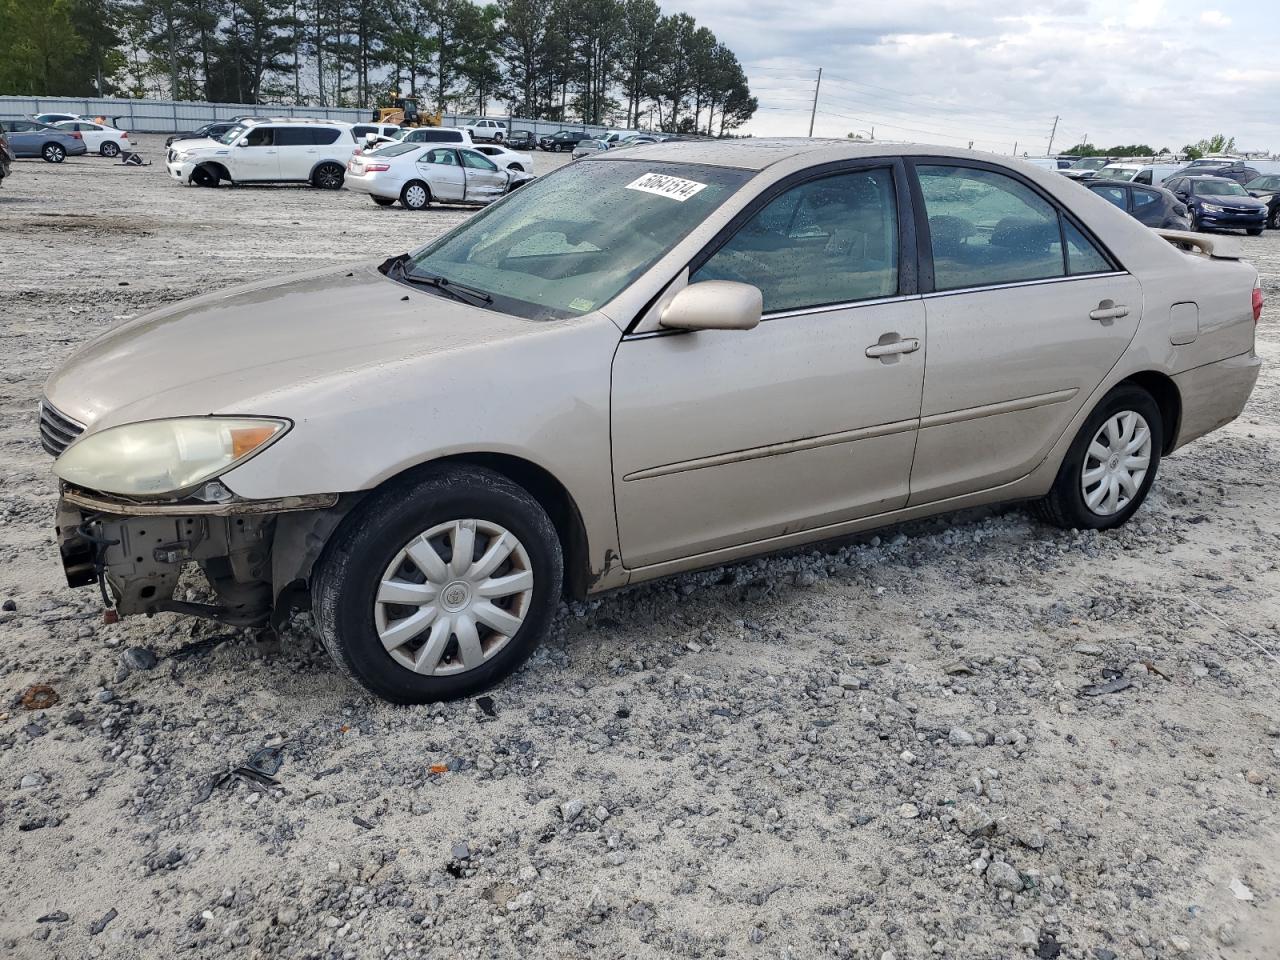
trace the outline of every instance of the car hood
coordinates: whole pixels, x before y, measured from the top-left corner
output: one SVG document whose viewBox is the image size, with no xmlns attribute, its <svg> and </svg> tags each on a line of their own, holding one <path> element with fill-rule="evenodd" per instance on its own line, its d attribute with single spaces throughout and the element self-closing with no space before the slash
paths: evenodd
<svg viewBox="0 0 1280 960">
<path fill-rule="evenodd" d="M 228 413 L 272 415 L 273 400 L 315 387 L 326 389 L 350 376 L 376 376 L 406 362 L 531 335 L 558 323 L 524 320 L 410 288 L 383 277 L 372 264 L 321 271 L 219 291 L 158 310 L 120 325 L 76 351 L 47 381 L 44 395 L 61 413 L 93 429 L 148 419 Z"/>
<path fill-rule="evenodd" d="M 1229 206 L 1237 209 L 1250 208 L 1264 209 L 1266 205 L 1261 201 L 1251 196 L 1229 196 L 1193 195 L 1192 199 L 1201 203 L 1209 203 L 1222 206 Z"/>
<path fill-rule="evenodd" d="M 178 149 L 182 152 L 207 151 L 229 153 L 232 147 L 210 137 L 193 137 L 189 136 L 181 140 L 181 145 Z"/>
</svg>

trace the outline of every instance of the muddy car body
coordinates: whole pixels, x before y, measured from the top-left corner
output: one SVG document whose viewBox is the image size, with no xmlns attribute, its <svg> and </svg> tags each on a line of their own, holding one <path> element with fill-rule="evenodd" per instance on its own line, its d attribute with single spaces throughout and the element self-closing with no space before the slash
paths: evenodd
<svg viewBox="0 0 1280 960">
<path fill-rule="evenodd" d="M 1259 374 L 1253 332 L 1262 301 L 1255 271 L 1225 238 L 1157 234 L 1061 176 L 985 155 L 930 147 L 754 140 L 643 145 L 582 160 L 522 188 L 414 254 L 208 294 L 128 322 L 78 351 L 47 382 L 40 429 L 62 484 L 57 533 L 71 584 L 101 583 L 121 614 L 179 611 L 250 624 L 308 602 L 334 659 L 378 695 L 405 703 L 461 695 L 490 684 L 520 664 L 548 628 L 562 590 L 577 596 L 949 510 L 1001 501 L 1034 500 L 1045 519 L 1067 526 L 1109 528 L 1138 509 L 1163 456 L 1239 415 Z M 202 606 L 173 598 L 180 574 L 192 563 L 202 567 L 217 598 Z"/>
</svg>

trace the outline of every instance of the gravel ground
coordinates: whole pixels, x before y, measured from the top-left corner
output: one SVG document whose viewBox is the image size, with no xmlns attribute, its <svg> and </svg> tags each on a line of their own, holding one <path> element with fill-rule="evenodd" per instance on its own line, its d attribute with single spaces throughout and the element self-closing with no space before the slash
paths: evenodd
<svg viewBox="0 0 1280 960">
<path fill-rule="evenodd" d="M 92 591 L 65 588 L 50 535 L 54 488 L 32 415 L 45 375 L 75 345 L 127 316 L 225 284 L 404 250 L 468 215 L 464 210 L 384 211 L 360 196 L 289 188 L 187 190 L 169 182 L 161 164 L 139 170 L 81 157 L 58 167 L 23 161 L 0 192 L 0 260 L 4 288 L 0 386 L 0 953 L 7 957 L 527 957 L 1212 958 L 1275 960 L 1280 942 L 1280 601 L 1280 463 L 1280 233 L 1245 241 L 1273 302 L 1258 329 L 1267 367 L 1242 419 L 1170 458 L 1137 521 L 1115 534 L 1075 534 L 1047 528 L 1015 508 L 950 515 L 827 549 L 756 561 L 621 592 L 565 609 L 554 637 L 514 679 L 477 700 L 420 708 L 391 708 L 338 681 L 302 620 L 280 637 L 164 616 L 104 626 Z M 20 698 L 32 684 L 50 684 L 59 702 L 28 711 Z M 1083 691 L 1113 679 L 1129 686 L 1097 697 Z M 141 138 L 144 153 L 161 158 L 160 138 Z"/>
</svg>

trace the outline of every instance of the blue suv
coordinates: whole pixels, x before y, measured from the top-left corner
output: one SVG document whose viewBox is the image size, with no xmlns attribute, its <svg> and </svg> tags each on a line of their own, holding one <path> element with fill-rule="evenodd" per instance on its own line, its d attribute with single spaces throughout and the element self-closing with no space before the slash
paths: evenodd
<svg viewBox="0 0 1280 960">
<path fill-rule="evenodd" d="M 1175 176 L 1166 180 L 1163 185 L 1189 208 L 1192 230 L 1217 229 L 1244 229 L 1251 237 L 1262 234 L 1267 218 L 1267 205 L 1251 196 L 1239 183 L 1222 177 L 1204 176 Z"/>
</svg>

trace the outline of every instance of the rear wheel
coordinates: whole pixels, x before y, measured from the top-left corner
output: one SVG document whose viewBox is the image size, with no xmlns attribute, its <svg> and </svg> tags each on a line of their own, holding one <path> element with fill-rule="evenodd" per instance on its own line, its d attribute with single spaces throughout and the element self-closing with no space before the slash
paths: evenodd
<svg viewBox="0 0 1280 960">
<path fill-rule="evenodd" d="M 46 162 L 53 163 L 62 163 L 66 157 L 65 149 L 60 145 L 56 143 L 48 143 L 42 148 L 41 155 Z"/>
<path fill-rule="evenodd" d="M 1280 229 L 1280 204 L 1275 209 L 1271 210 L 1268 222 L 1268 226 L 1273 229 Z"/>
<path fill-rule="evenodd" d="M 524 167 L 519 163 L 512 163 L 508 166 L 508 170 L 519 172 L 524 172 Z"/>
<path fill-rule="evenodd" d="M 104 157 L 113 158 L 119 155 L 121 151 L 119 144 L 114 141 L 107 140 L 100 146 L 100 152 Z"/>
<path fill-rule="evenodd" d="M 420 703 L 466 696 L 497 682 L 521 665 L 550 628 L 560 595 L 564 567 L 559 540 L 548 515 L 528 492 L 499 474 L 475 466 L 439 466 L 370 498 L 340 527 L 319 563 L 313 589 L 315 621 L 323 642 L 338 665 L 374 694 L 395 703 Z"/>
<path fill-rule="evenodd" d="M 1260 236 L 1263 232 L 1263 228 L 1252 228 L 1245 231 L 1250 236 Z"/>
<path fill-rule="evenodd" d="M 1110 529 L 1124 524 L 1143 502 L 1157 473 L 1161 455 L 1163 423 L 1159 407 L 1149 393 L 1134 385 L 1120 385 L 1104 398 L 1082 426 L 1065 457 L 1050 493 L 1035 505 L 1035 512 L 1043 519 L 1059 527 L 1081 529 Z"/>
<path fill-rule="evenodd" d="M 400 199 L 403 206 L 411 210 L 422 210 L 427 208 L 431 200 L 431 194 L 428 186 L 420 181 L 411 181 L 402 188 Z"/>
<path fill-rule="evenodd" d="M 323 163 L 314 170 L 312 177 L 312 183 L 316 188 L 331 190 L 337 190 L 342 187 L 345 176 L 345 172 L 342 166 L 336 163 Z"/>
<path fill-rule="evenodd" d="M 379 206 L 384 207 L 391 206 L 395 201 L 394 199 L 377 196 L 372 196 L 372 200 Z"/>
</svg>

